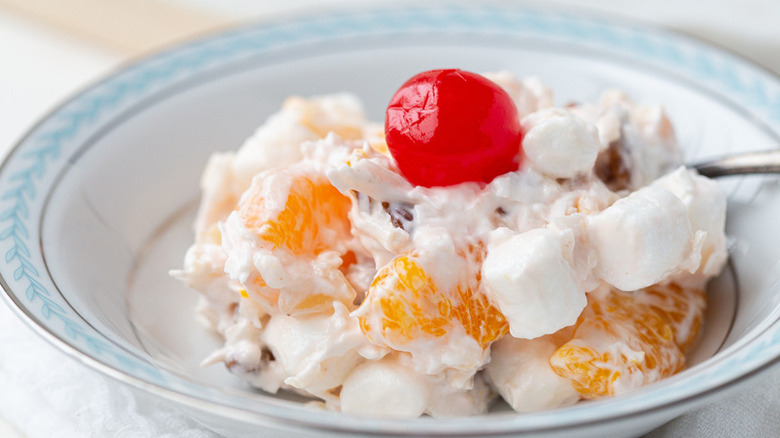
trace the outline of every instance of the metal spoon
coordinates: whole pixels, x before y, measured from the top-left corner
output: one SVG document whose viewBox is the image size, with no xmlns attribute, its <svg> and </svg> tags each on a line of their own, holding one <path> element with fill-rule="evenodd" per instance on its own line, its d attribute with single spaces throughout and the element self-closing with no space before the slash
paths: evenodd
<svg viewBox="0 0 780 438">
<path fill-rule="evenodd" d="M 772 150 L 770 151 L 750 152 L 727 156 L 692 165 L 701 175 L 708 177 L 716 177 L 730 175 L 772 173 L 776 173 L 780 172 L 780 150 Z"/>
</svg>

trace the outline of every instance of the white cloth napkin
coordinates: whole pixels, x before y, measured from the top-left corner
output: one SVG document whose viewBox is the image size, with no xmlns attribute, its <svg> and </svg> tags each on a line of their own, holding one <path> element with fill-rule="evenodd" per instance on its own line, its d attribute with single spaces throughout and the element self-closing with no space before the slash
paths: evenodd
<svg viewBox="0 0 780 438">
<path fill-rule="evenodd" d="M 207 430 L 188 417 L 178 412 L 172 404 L 138 392 L 89 368 L 63 353 L 36 334 L 28 327 L 3 303 L 0 307 L 0 413 L 28 438 L 48 438 L 52 437 L 73 438 L 93 437 L 144 438 L 210 438 L 218 436 Z"/>
<path fill-rule="evenodd" d="M 776 366 L 743 385 L 736 388 L 725 397 L 706 406 L 679 417 L 647 435 L 647 438 L 690 437 L 780 437 L 780 376 L 780 366 Z"/>
</svg>

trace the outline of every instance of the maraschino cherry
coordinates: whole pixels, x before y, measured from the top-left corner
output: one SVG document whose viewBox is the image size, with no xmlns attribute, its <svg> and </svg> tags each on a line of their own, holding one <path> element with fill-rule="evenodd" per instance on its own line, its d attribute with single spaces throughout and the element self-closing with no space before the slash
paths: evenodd
<svg viewBox="0 0 780 438">
<path fill-rule="evenodd" d="M 478 74 L 456 69 L 426 71 L 416 75 L 403 84 L 393 97 L 386 111 L 385 131 L 388 147 L 401 172 L 411 183 L 428 187 L 447 186 L 469 181 L 488 183 L 497 176 L 518 169 L 520 163 L 522 134 L 517 108 L 508 94 L 497 84 Z"/>
</svg>

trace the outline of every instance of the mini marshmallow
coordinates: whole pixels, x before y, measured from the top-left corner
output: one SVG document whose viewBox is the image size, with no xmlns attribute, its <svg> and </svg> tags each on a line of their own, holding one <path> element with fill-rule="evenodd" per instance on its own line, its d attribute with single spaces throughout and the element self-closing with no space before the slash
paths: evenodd
<svg viewBox="0 0 780 438">
<path fill-rule="evenodd" d="M 531 340 L 519 339 L 507 336 L 492 346 L 491 361 L 485 369 L 487 375 L 504 400 L 518 412 L 530 412 L 571 405 L 579 400 L 579 394 L 574 388 L 571 381 L 556 374 L 549 365 L 549 360 L 556 350 L 556 345 L 546 338 L 540 338 Z"/>
<path fill-rule="evenodd" d="M 420 416 L 424 413 L 429 403 L 430 396 L 428 386 L 423 378 L 390 357 L 379 361 L 369 361 L 357 367 L 349 376 L 343 384 L 340 394 L 340 402 L 342 413 L 392 417 L 404 417 L 411 418 Z"/>
<path fill-rule="evenodd" d="M 648 186 L 637 191 L 625 198 L 619 200 L 599 214 L 586 218 L 586 229 L 590 243 L 598 259 L 594 273 L 603 280 L 621 290 L 630 291 L 650 286 L 664 279 L 676 270 L 694 263 L 698 266 L 698 260 L 689 260 L 691 253 L 694 237 L 688 217 L 688 212 L 682 201 L 669 191 L 658 186 Z"/>
<path fill-rule="evenodd" d="M 555 332 L 564 327 L 574 324 L 587 302 L 585 293 L 578 281 L 576 274 L 563 254 L 564 240 L 560 232 L 544 228 L 536 229 L 515 235 L 501 242 L 488 248 L 488 253 L 482 268 L 483 277 L 488 295 L 496 304 L 509 323 L 510 331 L 513 337 L 530 339 Z M 495 236 L 502 235 L 500 228 Z M 574 238 L 567 234 L 570 240 Z"/>
<path fill-rule="evenodd" d="M 700 269 L 705 276 L 713 276 L 718 274 L 723 267 L 728 256 L 726 236 L 723 231 L 725 227 L 727 199 L 725 194 L 717 182 L 699 175 L 694 171 L 681 167 L 675 171 L 657 180 L 652 184 L 668 190 L 677 196 L 686 207 L 693 232 L 702 231 L 707 233 L 701 249 L 701 264 Z"/>
<path fill-rule="evenodd" d="M 522 143 L 523 150 L 527 159 L 535 169 L 547 175 L 557 178 L 570 178 L 590 170 L 595 163 L 599 150 L 599 137 L 595 127 L 580 119 L 568 111 L 558 108 L 550 108 L 533 113 L 523 118 L 521 124 L 525 134 Z"/>
</svg>

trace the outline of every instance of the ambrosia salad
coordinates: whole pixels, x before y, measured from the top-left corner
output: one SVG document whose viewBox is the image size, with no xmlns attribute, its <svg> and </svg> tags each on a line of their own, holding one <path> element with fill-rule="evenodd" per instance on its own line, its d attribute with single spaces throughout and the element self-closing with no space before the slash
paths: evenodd
<svg viewBox="0 0 780 438">
<path fill-rule="evenodd" d="M 724 230 L 726 198 L 716 183 L 683 166 L 672 127 L 662 107 L 638 105 L 619 91 L 606 91 L 598 102 L 554 107 L 551 91 L 535 78 L 519 80 L 506 72 L 481 75 L 459 70 L 436 70 L 415 75 L 392 97 L 384 126 L 366 121 L 358 98 L 349 94 L 289 99 L 235 152 L 214 153 L 202 177 L 203 196 L 195 226 L 195 241 L 186 254 L 183 268 L 172 273 L 201 294 L 200 315 L 226 341 L 204 363 L 223 363 L 230 371 L 267 392 L 290 390 L 311 396 L 327 408 L 355 414 L 401 416 L 457 416 L 483 413 L 499 395 L 517 411 L 525 412 L 570 405 L 582 400 L 625 393 L 680 371 L 703 323 L 706 281 L 720 272 L 727 258 Z"/>
</svg>

